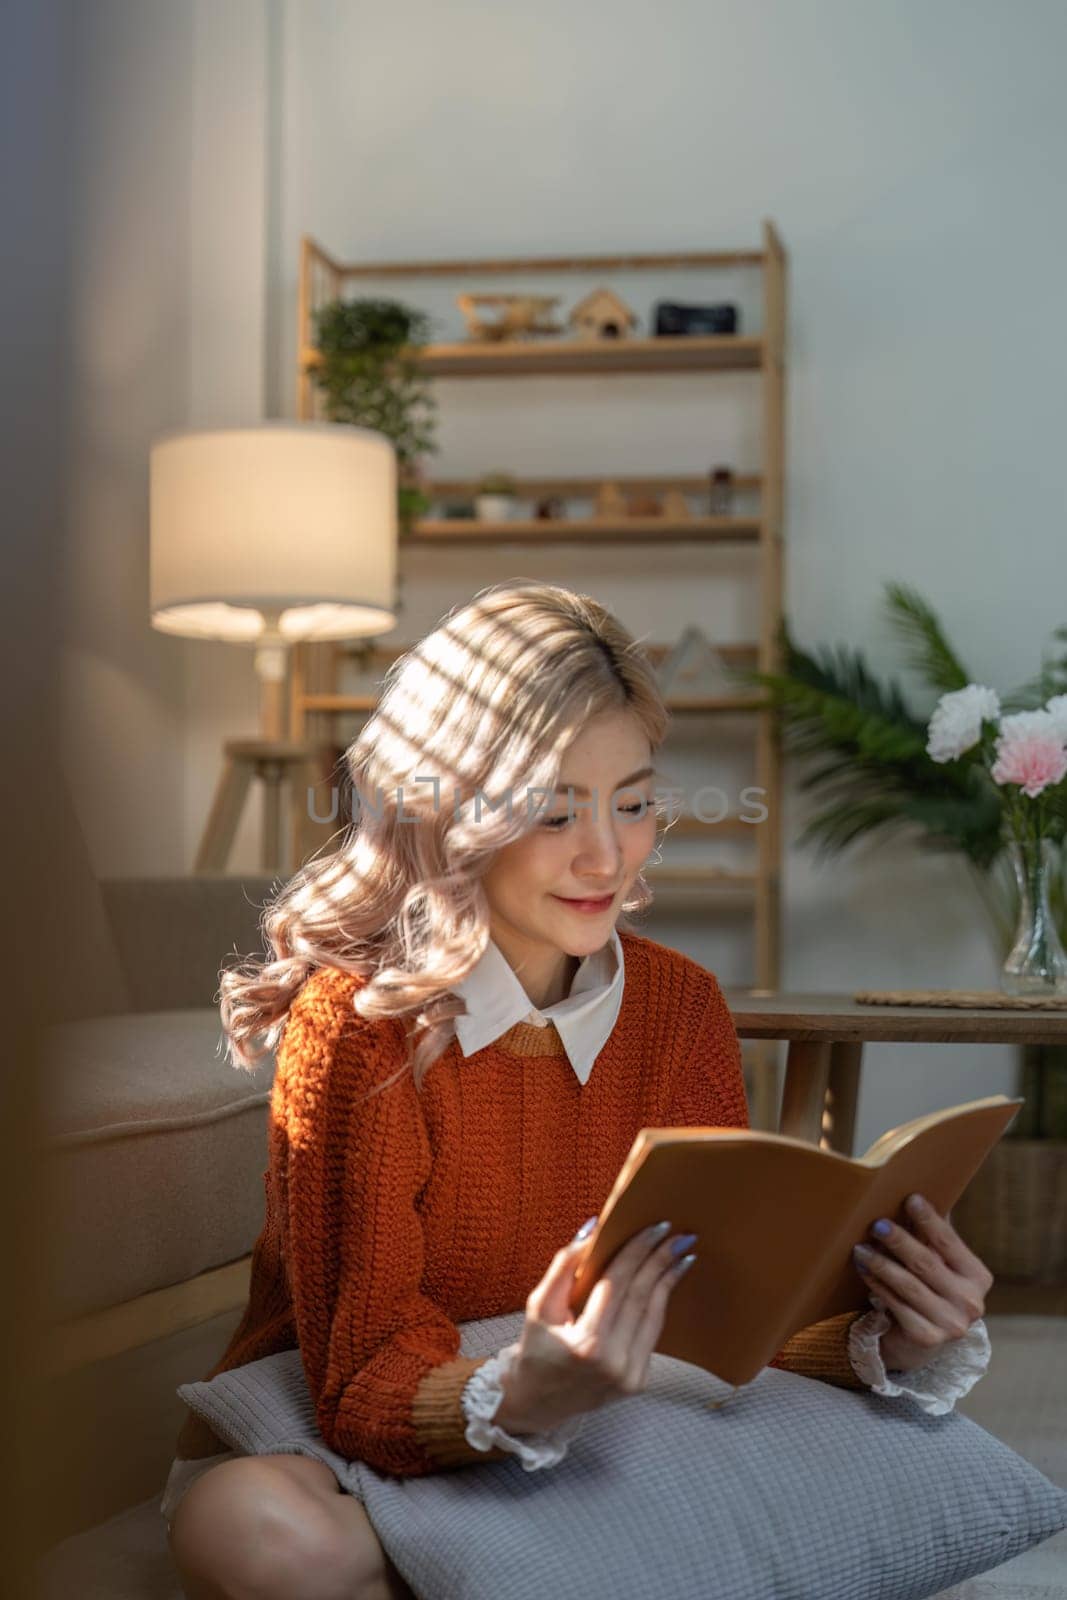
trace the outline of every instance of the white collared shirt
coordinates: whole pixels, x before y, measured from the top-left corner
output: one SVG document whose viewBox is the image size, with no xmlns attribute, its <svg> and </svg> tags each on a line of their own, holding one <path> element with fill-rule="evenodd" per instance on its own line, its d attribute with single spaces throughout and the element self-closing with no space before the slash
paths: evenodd
<svg viewBox="0 0 1067 1600">
<path fill-rule="evenodd" d="M 543 1027 L 554 1023 L 576 1076 L 583 1085 L 587 1081 L 597 1058 L 615 1025 L 622 1002 L 625 975 L 623 948 L 615 927 L 603 947 L 582 959 L 567 997 L 542 1009 L 535 1008 L 516 973 L 492 938 L 473 970 L 451 990 L 466 1001 L 467 1013 L 454 1019 L 457 1040 L 465 1057 L 492 1043 L 520 1021 Z"/>
</svg>

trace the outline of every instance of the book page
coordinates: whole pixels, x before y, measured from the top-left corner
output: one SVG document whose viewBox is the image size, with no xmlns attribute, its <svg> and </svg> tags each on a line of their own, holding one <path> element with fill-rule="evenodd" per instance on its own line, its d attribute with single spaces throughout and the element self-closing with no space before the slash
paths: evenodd
<svg viewBox="0 0 1067 1600">
<path fill-rule="evenodd" d="M 962 1113 L 990 1106 L 998 1106 L 1011 1103 L 1018 1109 L 1025 1102 L 1017 1097 L 1009 1101 L 1009 1096 L 995 1095 L 981 1099 L 926 1113 L 881 1135 L 860 1159 L 865 1164 L 872 1166 L 881 1165 L 912 1138 L 937 1123 L 953 1119 Z"/>
</svg>

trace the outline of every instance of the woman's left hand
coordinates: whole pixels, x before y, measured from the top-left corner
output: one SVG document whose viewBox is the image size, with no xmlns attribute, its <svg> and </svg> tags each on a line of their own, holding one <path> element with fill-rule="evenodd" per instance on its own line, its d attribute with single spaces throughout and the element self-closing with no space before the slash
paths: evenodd
<svg viewBox="0 0 1067 1600">
<path fill-rule="evenodd" d="M 940 1347 L 963 1336 L 974 1321 L 985 1314 L 985 1297 L 994 1281 L 992 1274 L 960 1237 L 950 1222 L 921 1196 L 910 1196 L 906 1204 L 917 1233 L 891 1222 L 884 1234 L 877 1223 L 871 1226 L 869 1256 L 861 1259 L 857 1245 L 852 1259 L 872 1294 L 880 1300 L 891 1317 L 891 1326 L 881 1338 L 882 1357 L 886 1370 L 906 1371 L 925 1365 Z"/>
</svg>

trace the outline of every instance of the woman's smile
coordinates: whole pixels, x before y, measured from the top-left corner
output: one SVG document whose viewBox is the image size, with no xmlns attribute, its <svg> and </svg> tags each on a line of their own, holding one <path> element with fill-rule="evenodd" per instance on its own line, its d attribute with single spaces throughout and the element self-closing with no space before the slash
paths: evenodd
<svg viewBox="0 0 1067 1600">
<path fill-rule="evenodd" d="M 579 899 L 555 895 L 551 896 L 566 906 L 575 911 L 587 914 L 603 913 L 614 905 L 615 894 L 595 899 Z"/>
</svg>

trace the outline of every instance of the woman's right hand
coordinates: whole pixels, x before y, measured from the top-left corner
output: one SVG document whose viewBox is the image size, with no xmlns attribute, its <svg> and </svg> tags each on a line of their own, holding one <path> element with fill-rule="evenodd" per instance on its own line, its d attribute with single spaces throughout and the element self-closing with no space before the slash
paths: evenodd
<svg viewBox="0 0 1067 1600">
<path fill-rule="evenodd" d="M 578 1318 L 572 1317 L 569 1302 L 579 1259 L 587 1241 L 579 1235 L 556 1253 L 540 1283 L 529 1293 L 517 1356 L 501 1385 L 503 1397 L 492 1420 L 508 1432 L 545 1433 L 567 1418 L 645 1389 L 651 1357 L 661 1331 L 671 1290 L 696 1258 L 688 1252 L 696 1236 L 665 1234 L 661 1225 L 639 1231 L 619 1249 L 593 1287 Z"/>
</svg>

